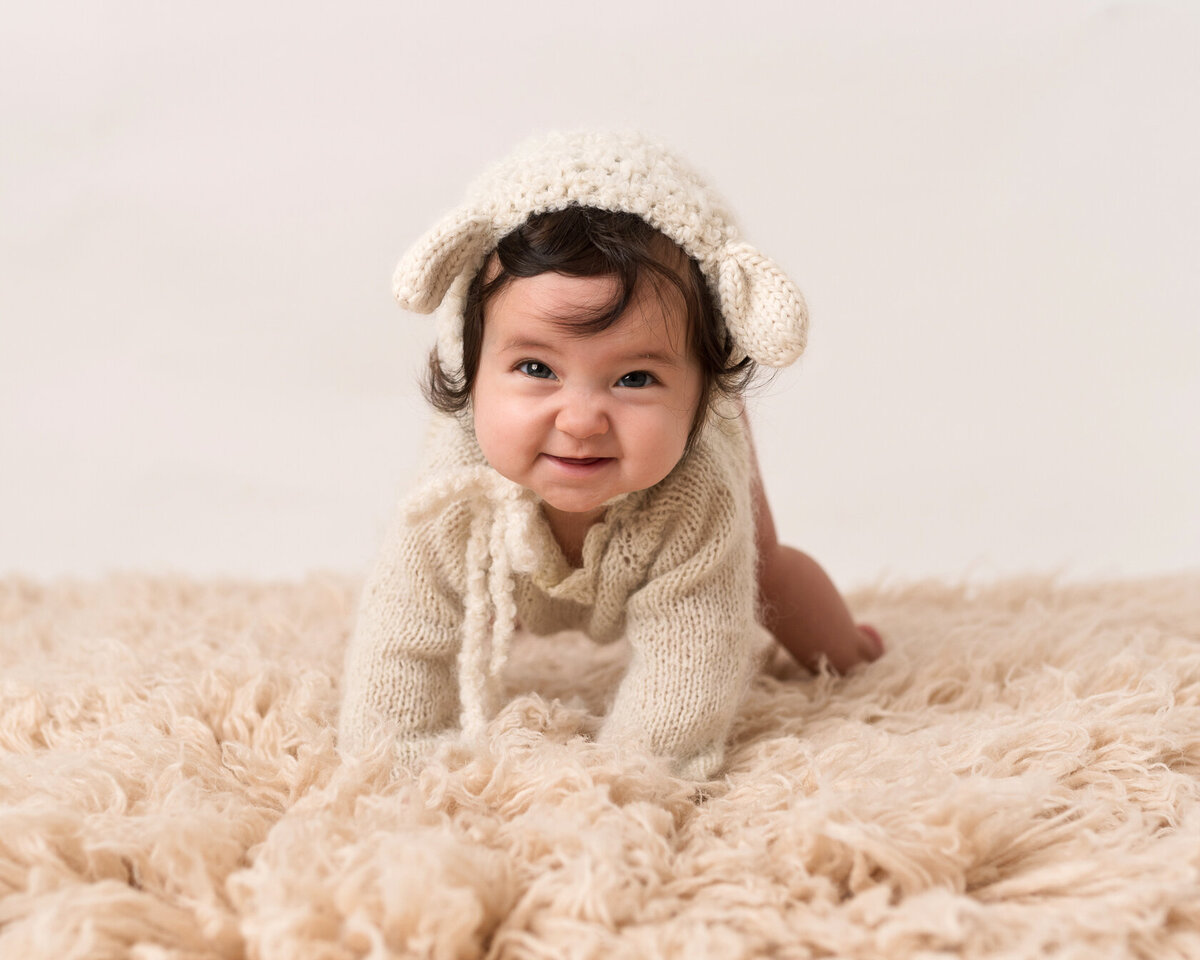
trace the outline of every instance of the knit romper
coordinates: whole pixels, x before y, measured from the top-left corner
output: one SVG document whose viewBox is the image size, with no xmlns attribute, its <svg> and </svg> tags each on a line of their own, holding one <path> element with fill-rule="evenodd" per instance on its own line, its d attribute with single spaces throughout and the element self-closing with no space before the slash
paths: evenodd
<svg viewBox="0 0 1200 960">
<path fill-rule="evenodd" d="M 722 767 L 727 734 L 766 633 L 756 620 L 756 564 L 748 443 L 742 420 L 711 414 L 688 455 L 658 485 L 611 500 L 603 520 L 587 531 L 580 568 L 571 568 L 554 538 L 533 494 L 502 477 L 486 464 L 467 421 L 438 414 L 430 438 L 424 486 L 401 507 L 363 591 L 356 629 L 347 656 L 340 724 L 341 749 L 358 751 L 380 735 L 392 738 L 399 763 L 412 764 L 441 739 L 457 734 L 478 735 L 495 709 L 499 676 L 515 624 L 539 636 L 576 628 L 600 644 L 626 638 L 631 648 L 629 666 L 598 736 L 603 741 L 617 741 L 670 758 L 679 776 L 706 780 Z"/>
</svg>

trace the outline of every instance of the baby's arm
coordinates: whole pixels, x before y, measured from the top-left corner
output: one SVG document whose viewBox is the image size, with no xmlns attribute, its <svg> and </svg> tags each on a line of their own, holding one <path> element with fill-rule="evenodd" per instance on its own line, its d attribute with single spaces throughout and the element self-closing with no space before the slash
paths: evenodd
<svg viewBox="0 0 1200 960">
<path fill-rule="evenodd" d="M 876 629 L 866 625 L 857 626 L 838 590 L 818 563 L 809 556 L 793 548 L 779 543 L 751 439 L 752 488 L 755 513 L 756 541 L 759 559 L 758 586 L 764 625 L 799 663 L 810 669 L 816 668 L 823 654 L 835 670 L 843 673 L 860 662 L 877 660 L 885 649 Z M 749 439 L 749 423 L 742 413 Z"/>
<path fill-rule="evenodd" d="M 631 660 L 600 734 L 601 741 L 633 741 L 652 752 L 672 759 L 677 775 L 699 781 L 713 776 L 723 764 L 727 734 L 747 685 L 761 631 L 755 616 L 755 554 L 748 475 L 744 442 L 738 434 L 721 440 L 719 449 L 697 448 L 688 466 L 655 491 L 654 502 L 637 526 L 642 540 L 657 545 L 643 583 L 625 602 L 625 630 L 631 650 Z M 741 484 L 727 481 L 741 472 Z"/>
<path fill-rule="evenodd" d="M 410 529 L 398 524 L 392 531 L 363 590 L 356 627 L 346 658 L 339 725 L 339 744 L 344 752 L 361 750 L 381 734 L 394 738 L 397 761 L 406 766 L 429 751 L 440 737 L 457 729 L 460 699 L 456 660 L 461 641 L 462 606 L 453 590 L 449 589 L 431 545 L 442 539 L 433 529 Z"/>
<path fill-rule="evenodd" d="M 753 609 L 724 609 L 718 598 L 733 596 L 738 589 L 726 572 L 696 583 L 687 595 L 680 596 L 664 581 L 649 584 L 631 598 L 628 609 L 631 660 L 600 735 L 601 741 L 633 739 L 654 753 L 672 758 L 677 775 L 696 780 L 710 779 L 723 765 L 727 734 L 745 689 L 751 662 Z"/>
</svg>

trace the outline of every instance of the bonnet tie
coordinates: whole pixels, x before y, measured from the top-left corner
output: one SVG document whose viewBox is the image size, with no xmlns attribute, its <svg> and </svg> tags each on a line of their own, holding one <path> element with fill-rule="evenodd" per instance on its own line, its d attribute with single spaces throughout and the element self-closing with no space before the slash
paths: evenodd
<svg viewBox="0 0 1200 960">
<path fill-rule="evenodd" d="M 507 479 L 487 465 L 456 469 L 421 488 L 410 500 L 405 510 L 409 523 L 420 523 L 455 503 L 466 502 L 473 506 L 465 557 L 466 583 L 461 647 L 458 664 L 461 681 L 461 723 L 465 735 L 474 736 L 482 733 L 492 710 L 494 697 L 516 625 L 515 573 L 533 573 L 539 559 L 534 547 L 533 530 L 538 518 L 537 500 L 523 487 Z"/>
</svg>

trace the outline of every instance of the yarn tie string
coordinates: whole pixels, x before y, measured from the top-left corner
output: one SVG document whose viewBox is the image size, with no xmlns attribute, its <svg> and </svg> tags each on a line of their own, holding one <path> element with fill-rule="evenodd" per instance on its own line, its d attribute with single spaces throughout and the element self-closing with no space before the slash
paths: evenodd
<svg viewBox="0 0 1200 960">
<path fill-rule="evenodd" d="M 459 658 L 461 721 L 464 734 L 472 737 L 482 733 L 492 712 L 499 681 L 516 627 L 515 574 L 534 572 L 538 562 L 533 533 L 539 516 L 538 502 L 525 488 L 507 479 L 488 466 L 474 466 L 445 473 L 416 493 L 405 507 L 408 521 L 419 525 L 455 503 L 468 502 L 472 509 L 466 553 L 466 584 L 461 648 Z"/>
</svg>

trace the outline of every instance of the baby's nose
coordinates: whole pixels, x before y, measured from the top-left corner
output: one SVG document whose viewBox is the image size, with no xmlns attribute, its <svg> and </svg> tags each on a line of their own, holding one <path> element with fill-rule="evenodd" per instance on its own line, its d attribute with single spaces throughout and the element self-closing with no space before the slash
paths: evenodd
<svg viewBox="0 0 1200 960">
<path fill-rule="evenodd" d="M 592 393 L 581 393 L 565 398 L 556 418 L 555 425 L 557 429 L 577 439 L 585 439 L 607 433 L 609 429 L 609 420 L 601 402 Z"/>
</svg>

